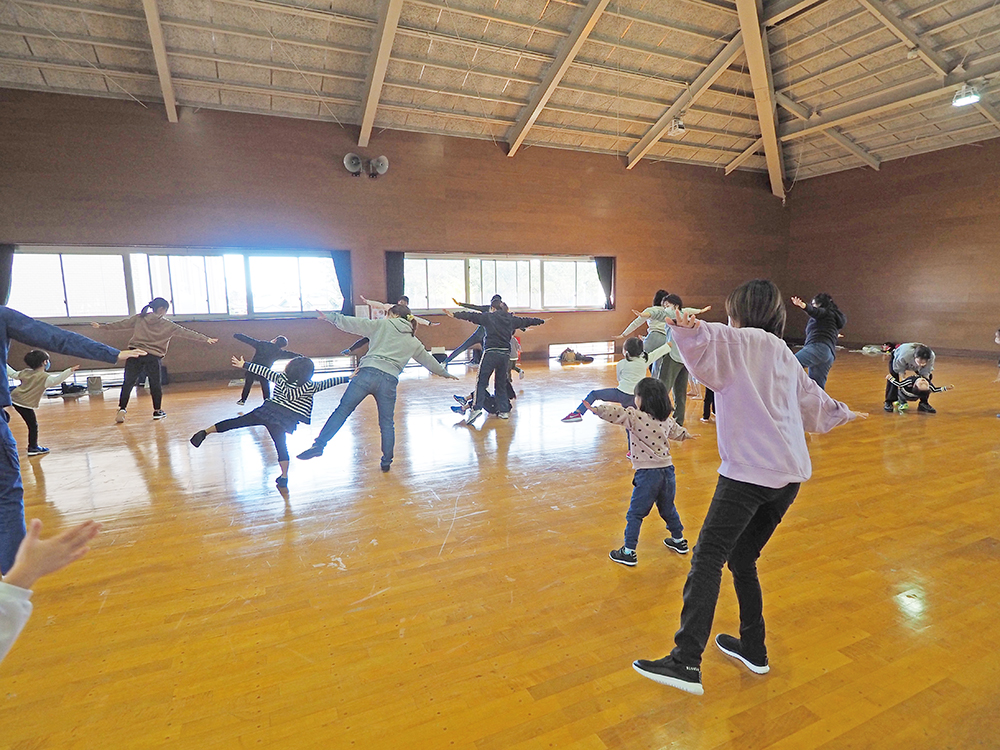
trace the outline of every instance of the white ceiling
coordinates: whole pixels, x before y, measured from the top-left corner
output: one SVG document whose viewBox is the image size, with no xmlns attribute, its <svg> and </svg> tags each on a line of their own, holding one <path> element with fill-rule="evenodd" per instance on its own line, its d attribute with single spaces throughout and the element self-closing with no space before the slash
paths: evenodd
<svg viewBox="0 0 1000 750">
<path fill-rule="evenodd" d="M 618 154 L 633 166 L 642 158 L 762 171 L 781 163 L 785 186 L 797 180 L 1000 136 L 1000 0 L 772 0 L 755 11 L 765 24 L 764 47 L 774 86 L 753 87 L 746 50 L 731 43 L 742 28 L 737 7 L 753 0 L 237 0 L 0 0 L 0 86 L 165 103 L 173 95 L 178 105 L 363 124 L 366 102 L 371 108 L 375 138 L 385 128 L 491 139 L 521 148 L 535 145 Z M 984 93 L 980 104 L 956 109 L 950 105 L 956 86 L 970 80 Z M 669 110 L 684 117 L 685 133 L 673 137 L 655 123 Z M 775 126 L 761 130 L 757 111 L 771 112 L 778 101 Z"/>
</svg>

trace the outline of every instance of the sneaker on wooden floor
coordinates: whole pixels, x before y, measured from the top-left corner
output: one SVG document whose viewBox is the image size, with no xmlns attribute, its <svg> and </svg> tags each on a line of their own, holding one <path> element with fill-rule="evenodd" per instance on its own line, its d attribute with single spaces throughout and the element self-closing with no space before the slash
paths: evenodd
<svg viewBox="0 0 1000 750">
<path fill-rule="evenodd" d="M 610 551 L 609 558 L 618 563 L 628 566 L 637 566 L 637 556 L 635 551 L 627 551 L 625 547 Z"/>
<path fill-rule="evenodd" d="M 700 668 L 681 665 L 669 655 L 659 660 L 637 660 L 633 662 L 633 667 L 639 674 L 661 684 L 676 688 L 695 695 L 703 695 L 704 691 L 701 681 Z"/>
<path fill-rule="evenodd" d="M 766 656 L 762 661 L 758 659 L 752 659 L 743 652 L 740 639 L 734 637 L 726 634 L 718 634 L 715 640 L 717 647 L 725 654 L 740 661 L 749 669 L 756 674 L 765 674 L 770 670 Z"/>
</svg>

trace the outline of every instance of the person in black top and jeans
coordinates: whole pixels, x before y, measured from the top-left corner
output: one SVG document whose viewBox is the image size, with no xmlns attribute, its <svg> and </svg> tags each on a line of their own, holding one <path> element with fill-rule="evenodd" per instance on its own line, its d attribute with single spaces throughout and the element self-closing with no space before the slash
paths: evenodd
<svg viewBox="0 0 1000 750">
<path fill-rule="evenodd" d="M 846 317 L 839 309 L 828 293 L 821 293 L 816 295 L 809 304 L 797 297 L 792 297 L 791 302 L 807 312 L 810 318 L 806 327 L 805 345 L 795 355 L 800 364 L 808 369 L 809 377 L 825 390 L 826 381 L 835 359 L 835 350 L 839 332 L 846 323 Z"/>
<path fill-rule="evenodd" d="M 478 376 L 475 403 L 466 422 L 472 423 L 482 414 L 488 389 L 490 375 L 494 375 L 494 388 L 497 404 L 498 416 L 503 419 L 509 418 L 510 402 L 507 382 L 509 373 L 510 341 L 515 330 L 543 324 L 544 319 L 513 316 L 498 295 L 492 298 L 489 310 L 483 312 L 468 310 L 462 310 L 457 312 L 445 311 L 450 317 L 478 324 L 485 329 L 484 351 Z"/>
<path fill-rule="evenodd" d="M 251 362 L 270 369 L 278 359 L 291 359 L 304 356 L 284 349 L 288 342 L 286 336 L 278 336 L 269 341 L 258 340 L 243 334 L 237 333 L 234 338 L 249 345 L 255 349 Z M 238 404 L 244 405 L 249 395 L 254 382 L 259 382 L 265 402 L 271 397 L 271 389 L 270 382 L 265 378 L 247 369 L 245 375 L 244 386 Z"/>
</svg>

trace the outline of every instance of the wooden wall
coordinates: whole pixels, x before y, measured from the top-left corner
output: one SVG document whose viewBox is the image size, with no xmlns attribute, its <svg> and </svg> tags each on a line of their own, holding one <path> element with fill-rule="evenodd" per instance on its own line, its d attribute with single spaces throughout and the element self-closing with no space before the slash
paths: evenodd
<svg viewBox="0 0 1000 750">
<path fill-rule="evenodd" d="M 858 169 L 806 181 L 794 187 L 789 200 L 791 213 L 788 267 L 779 277 L 784 292 L 806 298 L 823 290 L 831 294 L 849 317 L 845 340 L 859 344 L 892 341 L 921 341 L 942 352 L 996 355 L 993 336 L 1000 323 L 1000 138 L 887 163 L 878 171 Z M 806 315 L 790 308 L 789 336 L 802 334 Z"/>
<path fill-rule="evenodd" d="M 679 292 L 691 303 L 720 305 L 728 292 L 747 277 L 774 274 L 784 265 L 789 215 L 770 194 L 762 176 L 740 173 L 727 178 L 720 172 L 680 165 L 644 163 L 631 172 L 615 157 L 529 147 L 511 159 L 493 142 L 389 131 L 377 132 L 363 156 L 387 155 L 391 170 L 382 179 L 352 178 L 340 164 L 345 153 L 357 150 L 355 129 L 325 123 L 184 109 L 179 124 L 168 124 L 159 106 L 144 108 L 133 102 L 0 90 L 0 243 L 343 248 L 352 251 L 355 293 L 383 299 L 385 250 L 614 255 L 618 258 L 616 311 L 561 314 L 523 338 L 526 353 L 541 354 L 552 343 L 608 339 L 628 324 L 631 308 L 647 305 L 657 287 Z M 352 338 L 318 322 L 296 320 L 252 323 L 193 322 L 190 326 L 226 341 L 237 329 L 262 337 L 285 332 L 296 350 L 318 356 L 337 352 Z M 226 371 L 230 345 L 210 349 L 176 339 L 166 361 L 175 375 L 193 377 Z M 451 320 L 420 335 L 428 345 L 455 345 L 471 332 L 468 324 Z M 104 333 L 111 344 L 125 341 Z"/>
</svg>

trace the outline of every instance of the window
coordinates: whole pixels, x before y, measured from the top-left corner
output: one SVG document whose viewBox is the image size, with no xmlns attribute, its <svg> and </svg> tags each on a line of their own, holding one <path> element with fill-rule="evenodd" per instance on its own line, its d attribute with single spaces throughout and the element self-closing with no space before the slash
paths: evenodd
<svg viewBox="0 0 1000 750">
<path fill-rule="evenodd" d="M 36 318 L 71 318 L 124 317 L 137 312 L 155 296 L 171 301 L 171 314 L 182 316 L 251 316 L 256 313 L 304 315 L 315 309 L 340 310 L 344 302 L 332 257 L 328 254 L 288 252 L 265 256 L 235 251 L 210 253 L 168 249 L 150 251 L 127 248 L 105 248 L 91 252 L 79 252 L 72 248 L 18 248 L 14 257 L 10 306 Z M 254 294 L 248 296 L 248 284 Z"/>
<path fill-rule="evenodd" d="M 250 256 L 249 265 L 254 312 L 274 313 L 279 312 L 309 312 L 316 309 L 329 310 L 339 310 L 343 303 L 332 259 L 316 257 L 294 257 Z"/>
<path fill-rule="evenodd" d="M 517 257 L 501 256 L 451 257 L 429 257 L 415 254 L 404 258 L 405 293 L 409 298 L 413 309 L 434 309 L 452 306 L 451 297 L 479 305 L 487 305 L 495 294 L 500 294 L 509 307 L 516 309 L 605 309 L 606 299 L 594 258 Z"/>
<path fill-rule="evenodd" d="M 9 306 L 30 316 L 44 318 L 73 317 L 128 316 L 128 307 L 122 255 L 58 254 L 16 254 L 14 258 Z"/>
</svg>

